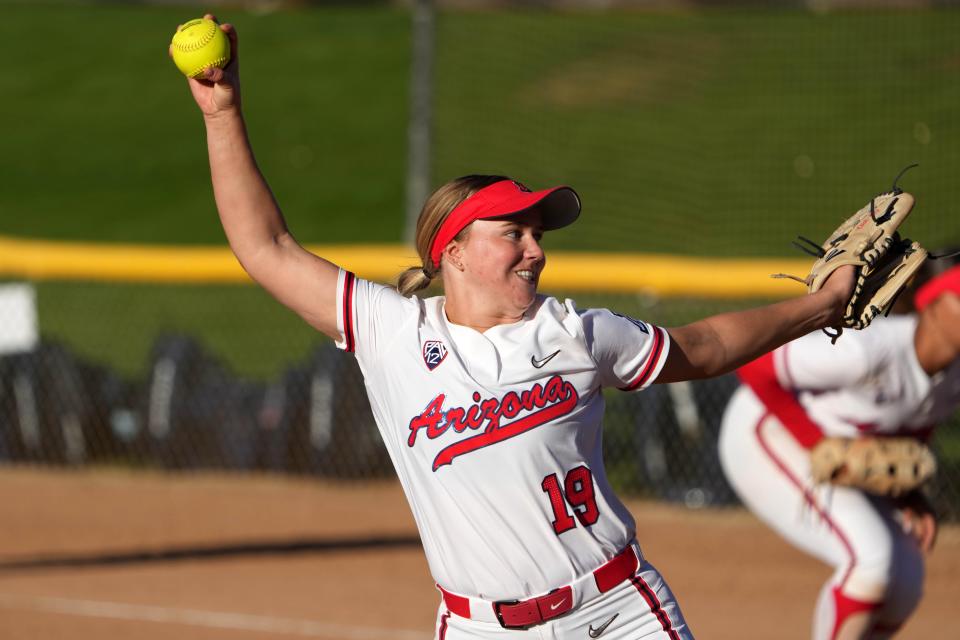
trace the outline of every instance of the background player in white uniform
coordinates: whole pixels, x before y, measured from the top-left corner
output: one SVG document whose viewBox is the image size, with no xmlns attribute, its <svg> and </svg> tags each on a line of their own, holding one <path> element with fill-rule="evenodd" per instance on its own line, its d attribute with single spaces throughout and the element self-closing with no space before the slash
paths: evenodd
<svg viewBox="0 0 960 640">
<path fill-rule="evenodd" d="M 639 390 L 650 384 L 719 375 L 788 340 L 837 321 L 852 288 L 852 268 L 836 273 L 821 292 L 764 308 L 718 316 L 669 331 L 604 310 L 578 310 L 573 303 L 537 295 L 537 283 L 546 261 L 540 242 L 543 231 L 571 224 L 580 213 L 579 197 L 567 186 L 533 193 L 514 181 L 494 176 L 470 176 L 445 184 L 426 202 L 417 227 L 417 249 L 424 264 L 401 275 L 398 289 L 410 295 L 439 277 L 446 296 L 421 299 L 365 281 L 304 250 L 294 240 L 253 158 L 240 109 L 236 33 L 225 25 L 233 46 L 233 61 L 225 71 L 211 70 L 204 81 L 187 81 L 206 123 L 212 179 L 219 215 L 233 251 L 249 274 L 275 297 L 358 358 L 377 422 L 415 517 L 432 574 L 442 593 L 435 634 L 441 639 L 526 637 L 530 638 L 692 638 L 674 597 L 658 572 L 643 557 L 635 539 L 635 521 L 609 487 L 601 457 L 602 386 Z"/>
<path fill-rule="evenodd" d="M 934 426 L 950 416 L 960 403 L 960 268 L 955 267 L 920 287 L 915 300 L 919 313 L 879 319 L 862 332 L 845 332 L 834 346 L 823 333 L 813 333 L 788 344 L 740 369 L 743 386 L 734 394 L 725 412 L 720 438 L 720 455 L 724 472 L 747 507 L 792 544 L 837 569 L 822 589 L 814 612 L 813 635 L 815 639 L 885 638 L 895 633 L 920 602 L 923 582 L 923 555 L 932 548 L 937 526 L 919 491 L 905 499 L 876 496 L 851 487 L 812 487 L 808 449 L 824 436 L 855 437 L 862 435 L 909 436 L 927 441 Z"/>
</svg>

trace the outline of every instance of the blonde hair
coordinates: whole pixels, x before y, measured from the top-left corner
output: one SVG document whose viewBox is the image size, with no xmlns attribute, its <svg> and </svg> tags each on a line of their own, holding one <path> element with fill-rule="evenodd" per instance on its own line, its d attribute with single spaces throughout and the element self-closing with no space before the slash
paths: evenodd
<svg viewBox="0 0 960 640">
<path fill-rule="evenodd" d="M 443 223 L 454 209 L 472 195 L 484 187 L 509 178 L 497 175 L 468 175 L 450 181 L 437 189 L 426 201 L 417 220 L 415 239 L 415 246 L 422 265 L 408 268 L 398 275 L 397 289 L 400 294 L 408 297 L 418 291 L 427 288 L 440 272 L 440 268 L 433 265 L 430 254 L 433 241 Z M 464 240 L 469 229 L 469 225 L 456 236 L 454 240 Z"/>
</svg>

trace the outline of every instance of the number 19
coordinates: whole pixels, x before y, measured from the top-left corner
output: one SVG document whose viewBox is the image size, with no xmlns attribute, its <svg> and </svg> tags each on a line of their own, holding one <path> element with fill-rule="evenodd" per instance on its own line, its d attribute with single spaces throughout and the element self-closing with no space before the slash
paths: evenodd
<svg viewBox="0 0 960 640">
<path fill-rule="evenodd" d="M 582 526 L 589 526 L 597 522 L 599 514 L 596 502 L 592 474 L 586 466 L 581 465 L 572 469 L 567 473 L 562 488 L 557 474 L 552 474 L 544 478 L 541 485 L 544 492 L 547 493 L 554 513 L 553 528 L 558 535 L 575 527 L 578 520 Z"/>
</svg>

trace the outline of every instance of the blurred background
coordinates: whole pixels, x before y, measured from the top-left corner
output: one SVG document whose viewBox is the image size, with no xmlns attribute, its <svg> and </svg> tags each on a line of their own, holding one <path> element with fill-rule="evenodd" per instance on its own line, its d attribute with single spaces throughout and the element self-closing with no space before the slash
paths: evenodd
<svg viewBox="0 0 960 640">
<path fill-rule="evenodd" d="M 790 242 L 798 233 L 819 239 L 912 164 L 899 183 L 919 199 L 906 233 L 932 249 L 959 244 L 960 160 L 960 10 L 949 2 L 789 1 L 759 3 L 638 1 L 408 2 L 3 2 L 0 36 L 8 53 L 0 61 L 2 135 L 0 210 L 3 285 L 0 289 L 0 464 L 263 471 L 359 479 L 394 473 L 373 426 L 355 362 L 235 272 L 225 277 L 189 251 L 225 250 L 209 186 L 202 121 L 164 50 L 176 25 L 214 5 L 222 20 L 235 23 L 241 38 L 245 111 L 258 158 L 297 237 L 306 244 L 345 245 L 347 268 L 352 244 L 405 250 L 411 222 L 429 189 L 471 171 L 505 173 L 533 185 L 572 184 L 584 199 L 584 214 L 577 226 L 548 235 L 547 250 L 630 256 L 638 267 L 635 291 L 611 290 L 611 267 L 598 259 L 587 287 L 551 280 L 550 292 L 669 325 L 769 300 L 768 289 L 745 287 L 743 297 L 675 295 L 644 284 L 643 261 L 664 256 L 715 260 L 715 278 L 722 279 L 727 258 L 796 260 Z M 620 490 L 699 506 L 735 502 L 715 465 L 714 438 L 723 406 L 737 381 L 731 376 L 702 383 L 659 387 L 638 395 L 611 394 L 606 437 L 610 473 Z M 935 495 L 949 518 L 960 514 L 960 433 L 944 427 L 936 438 L 943 465 Z M 141 274 L 157 246 L 170 251 L 169 260 Z M 396 274 L 407 264 L 389 259 L 380 271 Z M 785 296 L 797 293 L 796 285 L 777 283 Z M 109 253 L 109 266 L 91 267 Z"/>
<path fill-rule="evenodd" d="M 546 291 L 669 326 L 799 293 L 798 285 L 766 278 L 771 271 L 810 262 L 790 247 L 797 234 L 820 239 L 913 164 L 898 182 L 919 201 L 904 232 L 934 250 L 960 246 L 960 116 L 960 2 L 937 0 L 558 0 L 254 1 L 242 2 L 1 0 L 0 8 L 0 374 L 0 472 L 64 473 L 79 487 L 85 472 L 123 472 L 126 484 L 160 473 L 165 491 L 197 473 L 225 473 L 237 482 L 278 477 L 329 483 L 343 491 L 392 482 L 395 475 L 371 417 L 356 363 L 249 282 L 228 253 L 213 204 L 201 118 L 165 49 L 176 26 L 211 9 L 240 33 L 245 113 L 257 157 L 299 241 L 326 247 L 361 275 L 388 280 L 412 262 L 410 223 L 429 190 L 460 174 L 509 174 L 536 188 L 570 183 L 584 200 L 578 225 L 547 235 L 551 264 L 587 257 L 578 279 L 550 278 Z M 692 508 L 736 506 L 716 459 L 716 437 L 723 408 L 738 381 L 731 375 L 704 382 L 654 387 L 640 394 L 611 393 L 604 438 L 609 476 L 622 495 Z M 945 519 L 960 518 L 960 417 L 956 416 L 933 439 L 941 465 L 931 493 Z M 149 546 L 161 524 L 144 515 L 143 532 L 122 536 L 105 526 L 86 549 Z M 16 540 L 0 551 L 3 558 L 41 555 L 59 547 L 22 546 L 46 521 L 5 519 Z M 1 482 L 25 510 L 31 494 L 5 474 Z M 698 264 L 709 275 L 693 277 L 664 265 Z M 48 497 L 67 508 L 62 487 Z M 325 637 L 374 637 L 327 630 Z M 69 524 L 81 529 L 90 508 Z M 735 295 L 720 285 L 737 280 Z"/>
</svg>

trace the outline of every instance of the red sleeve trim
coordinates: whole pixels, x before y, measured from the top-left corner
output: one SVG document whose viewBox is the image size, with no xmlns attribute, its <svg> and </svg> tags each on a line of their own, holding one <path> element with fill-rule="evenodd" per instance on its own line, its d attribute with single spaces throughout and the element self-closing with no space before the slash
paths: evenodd
<svg viewBox="0 0 960 640">
<path fill-rule="evenodd" d="M 345 346 L 344 351 L 353 353 L 355 345 L 353 317 L 355 275 L 351 272 L 345 270 L 342 305 L 342 314 L 344 338 Z"/>
<path fill-rule="evenodd" d="M 807 449 L 811 448 L 824 437 L 821 429 L 808 415 L 793 393 L 780 385 L 775 372 L 773 352 L 770 352 L 736 370 L 743 383 L 749 386 L 771 413 L 778 418 L 799 443 Z"/>
<path fill-rule="evenodd" d="M 629 391 L 634 390 L 644 385 L 650 378 L 655 370 L 661 356 L 665 342 L 662 329 L 653 325 L 649 325 L 653 330 L 652 334 L 653 342 L 651 352 L 643 366 L 640 373 L 636 379 L 627 386 L 620 388 L 623 391 Z"/>
</svg>

